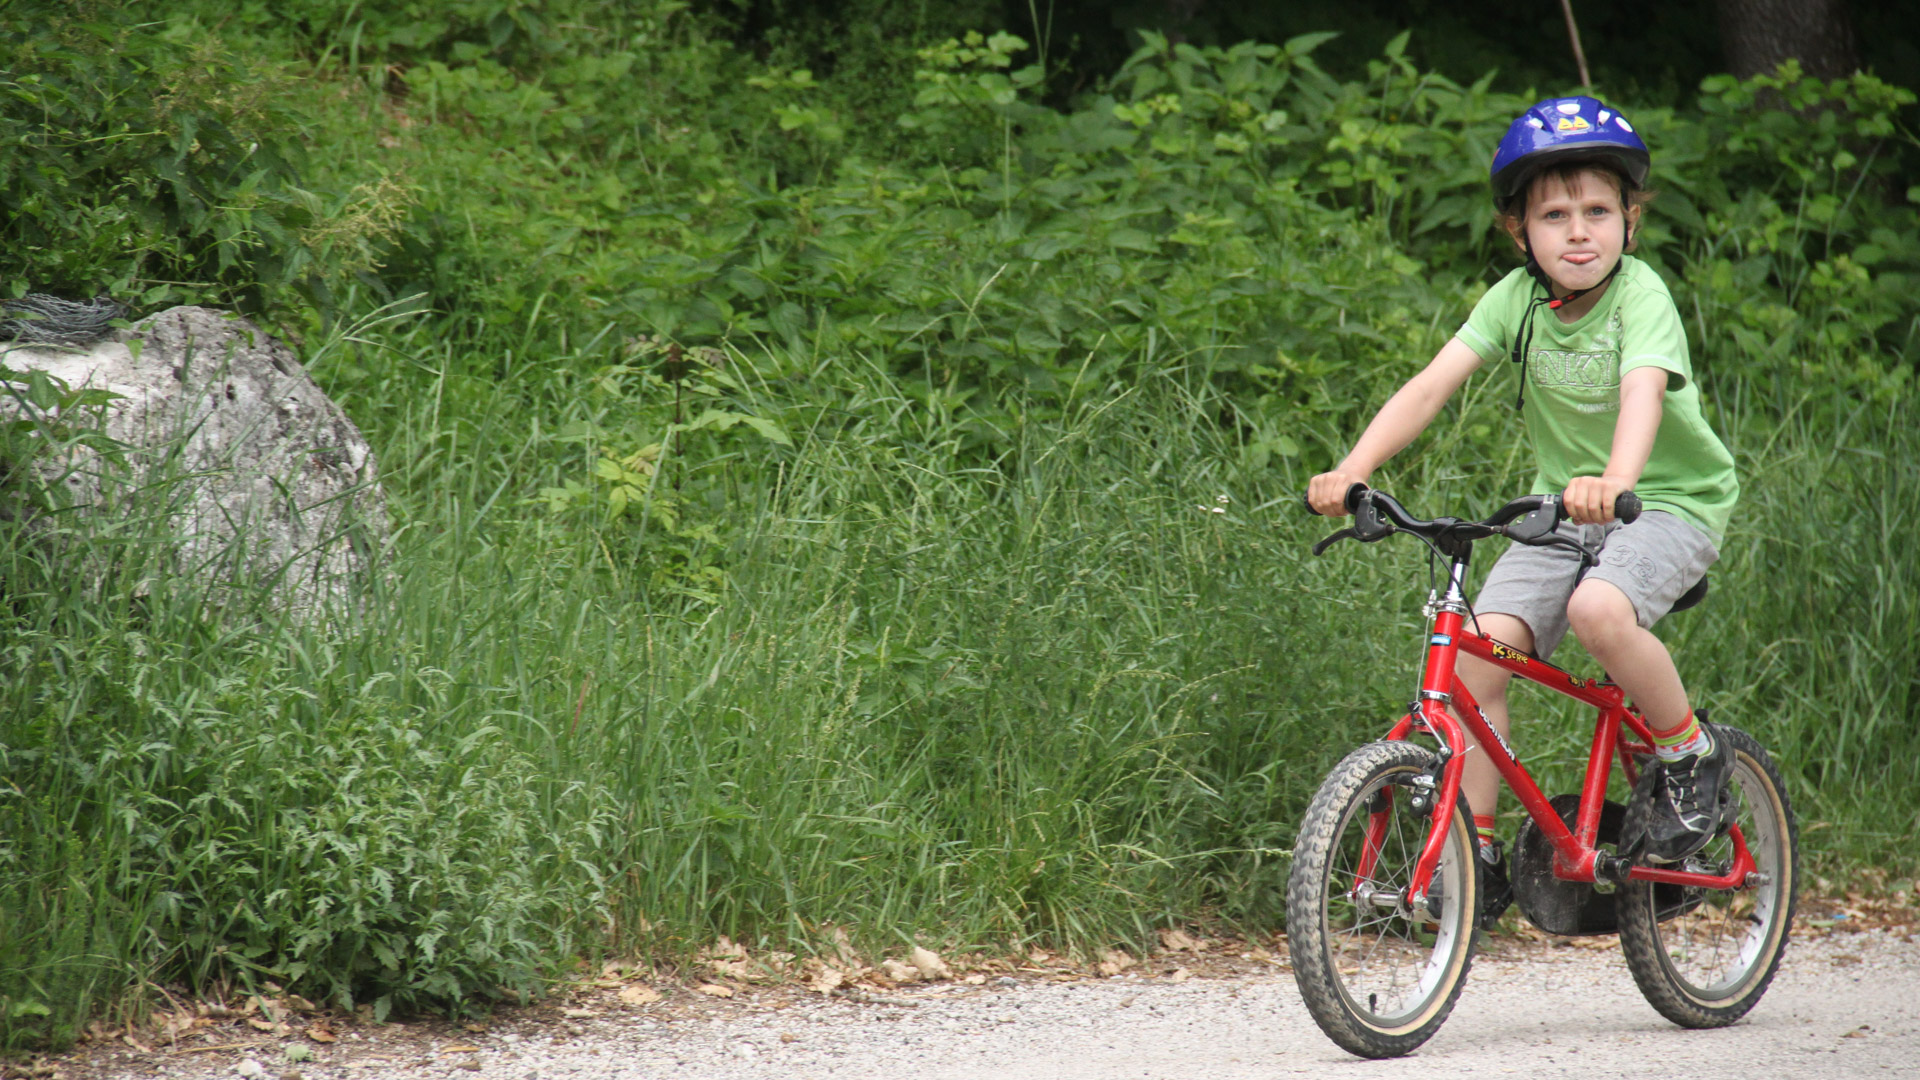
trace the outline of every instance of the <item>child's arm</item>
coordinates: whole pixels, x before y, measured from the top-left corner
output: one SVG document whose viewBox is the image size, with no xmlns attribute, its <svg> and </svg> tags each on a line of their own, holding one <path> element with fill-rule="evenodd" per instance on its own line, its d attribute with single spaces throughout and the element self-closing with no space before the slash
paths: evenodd
<svg viewBox="0 0 1920 1080">
<path fill-rule="evenodd" d="M 1563 504 L 1574 522 L 1582 524 L 1601 523 L 1612 520 L 1614 500 L 1620 493 L 1633 489 L 1647 464 L 1663 415 L 1664 396 L 1668 385 L 1668 370 L 1656 367 L 1641 367 L 1630 371 L 1621 379 L 1620 408 L 1607 467 L 1600 477 L 1575 477 L 1563 492 Z"/>
<path fill-rule="evenodd" d="M 1482 363 L 1483 359 L 1456 336 L 1448 341 L 1428 365 L 1399 389 L 1379 410 L 1349 454 L 1330 471 L 1311 479 L 1307 498 L 1316 511 L 1327 516 L 1345 516 L 1344 495 L 1353 483 L 1366 483 L 1374 470 L 1412 442 L 1430 423 L 1451 396 Z M 1642 452 L 1640 467 L 1644 467 L 1646 452 Z"/>
</svg>

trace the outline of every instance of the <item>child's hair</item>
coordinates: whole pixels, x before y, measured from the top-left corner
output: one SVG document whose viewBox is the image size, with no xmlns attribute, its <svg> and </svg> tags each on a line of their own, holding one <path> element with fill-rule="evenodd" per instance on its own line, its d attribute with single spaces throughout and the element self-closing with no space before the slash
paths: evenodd
<svg viewBox="0 0 1920 1080">
<path fill-rule="evenodd" d="M 1513 196 L 1500 202 L 1496 210 L 1496 222 L 1517 241 L 1523 236 L 1527 200 L 1532 188 L 1543 180 L 1556 181 L 1570 190 L 1577 188 L 1580 175 L 1591 172 L 1604 174 L 1613 180 L 1619 192 L 1623 213 L 1645 206 L 1655 198 L 1656 192 L 1638 186 L 1612 161 L 1606 158 L 1569 156 L 1557 158 L 1541 166 L 1522 183 Z M 1637 235 L 1629 233 L 1625 250 L 1631 252 L 1637 244 Z"/>
</svg>

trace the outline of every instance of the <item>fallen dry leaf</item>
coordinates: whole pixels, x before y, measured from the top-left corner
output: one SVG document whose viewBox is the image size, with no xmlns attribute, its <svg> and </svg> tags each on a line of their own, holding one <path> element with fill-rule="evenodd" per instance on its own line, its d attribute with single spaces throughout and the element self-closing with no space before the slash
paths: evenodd
<svg viewBox="0 0 1920 1080">
<path fill-rule="evenodd" d="M 1177 928 L 1163 928 L 1158 933 L 1163 948 L 1168 951 L 1182 951 L 1198 953 L 1203 950 L 1203 943 Z"/>
<path fill-rule="evenodd" d="M 1114 949 L 1106 952 L 1100 962 L 1096 965 L 1096 969 L 1102 976 L 1111 977 L 1137 965 L 1138 961 L 1124 950 Z"/>
<path fill-rule="evenodd" d="M 808 981 L 808 988 L 816 993 L 829 994 L 842 986 L 846 981 L 846 975 L 837 969 L 820 963 Z"/>
<path fill-rule="evenodd" d="M 833 926 L 829 929 L 829 937 L 843 966 L 852 969 L 859 969 L 862 965 L 851 944 L 850 938 L 844 927 Z"/>
<path fill-rule="evenodd" d="M 306 1026 L 305 1035 L 309 1040 L 323 1044 L 337 1042 L 337 1037 L 328 1024 L 323 1021 L 316 1021 Z"/>
<path fill-rule="evenodd" d="M 581 1008 L 563 1008 L 561 1011 L 562 1016 L 569 1019 L 586 1019 L 594 1017 L 596 1014 L 593 1010 Z"/>
<path fill-rule="evenodd" d="M 662 1000 L 662 995 L 650 986 L 642 983 L 638 983 L 625 987 L 618 995 L 619 1000 L 630 1005 L 640 1006 L 654 1003 Z"/>
<path fill-rule="evenodd" d="M 180 1035 L 198 1027 L 199 1019 L 183 1011 L 173 1013 L 153 1012 L 151 1019 L 151 1024 L 161 1038 L 170 1042 L 177 1041 Z"/>
<path fill-rule="evenodd" d="M 968 985 L 978 986 L 986 984 L 987 978 L 986 974 L 976 973 L 966 976 L 962 981 Z"/>
<path fill-rule="evenodd" d="M 920 970 L 913 965 L 891 958 L 882 961 L 881 968 L 891 982 L 902 983 L 918 981 L 921 976 Z"/>
<path fill-rule="evenodd" d="M 730 998 L 735 996 L 735 991 L 731 988 L 722 985 L 707 983 L 696 987 L 697 992 L 716 998 Z"/>
<path fill-rule="evenodd" d="M 443 1055 L 461 1053 L 472 1053 L 477 1052 L 480 1048 L 476 1046 L 464 1045 L 452 1045 L 441 1049 L 440 1053 Z"/>
<path fill-rule="evenodd" d="M 477 1022 L 468 1022 L 461 1025 L 462 1029 L 475 1034 L 486 1033 L 489 1029 L 488 1024 Z"/>
<path fill-rule="evenodd" d="M 923 947 L 916 945 L 910 953 L 911 962 L 924 979 L 948 979 L 952 977 L 952 972 L 941 956 Z"/>
<path fill-rule="evenodd" d="M 1166 976 L 1168 981 L 1176 983 L 1182 983 L 1191 977 L 1190 971 L 1184 967 L 1178 967 Z"/>
</svg>

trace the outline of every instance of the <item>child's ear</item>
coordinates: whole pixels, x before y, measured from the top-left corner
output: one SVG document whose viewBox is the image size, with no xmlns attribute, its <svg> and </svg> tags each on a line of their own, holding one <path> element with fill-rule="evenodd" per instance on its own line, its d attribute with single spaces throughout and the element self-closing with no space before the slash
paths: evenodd
<svg viewBox="0 0 1920 1080">
<path fill-rule="evenodd" d="M 1626 222 L 1626 240 L 1623 251 L 1630 253 L 1636 249 L 1640 223 L 1642 207 L 1638 204 L 1629 206 L 1625 214 Z"/>
<path fill-rule="evenodd" d="M 1522 254 L 1529 252 L 1524 231 L 1524 225 L 1519 216 L 1509 212 L 1501 215 L 1499 221 L 1501 225 Z"/>
</svg>

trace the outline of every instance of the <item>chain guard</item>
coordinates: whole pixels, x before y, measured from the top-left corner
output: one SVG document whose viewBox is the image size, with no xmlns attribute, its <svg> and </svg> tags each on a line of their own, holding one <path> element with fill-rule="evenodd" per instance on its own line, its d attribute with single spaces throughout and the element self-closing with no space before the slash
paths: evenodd
<svg viewBox="0 0 1920 1080">
<path fill-rule="evenodd" d="M 1511 879 L 1516 902 L 1527 919 L 1545 933 L 1566 936 L 1607 935 L 1617 933 L 1618 921 L 1614 896 L 1596 891 L 1591 884 L 1561 880 L 1553 874 L 1554 847 L 1530 817 L 1523 823 L 1515 840 Z M 1596 843 L 1618 846 L 1626 813 L 1624 805 L 1608 800 L 1602 810 Z M 1579 805 L 1579 795 L 1570 793 L 1555 796 L 1548 801 L 1569 829 L 1573 828 Z"/>
<path fill-rule="evenodd" d="M 1591 884 L 1562 880 L 1553 874 L 1554 847 L 1530 817 L 1523 823 L 1515 840 L 1511 877 L 1516 902 L 1527 919 L 1543 932 L 1563 936 L 1613 935 L 1619 930 L 1615 895 L 1598 892 Z M 1655 884 L 1654 899 L 1660 922 L 1692 910 L 1702 901 L 1700 891 L 1676 885 Z M 1609 799 L 1603 806 L 1595 844 L 1618 848 L 1627 816 L 1626 807 Z M 1579 809 L 1579 795 L 1570 793 L 1552 797 L 1548 802 L 1571 831 Z"/>
</svg>

